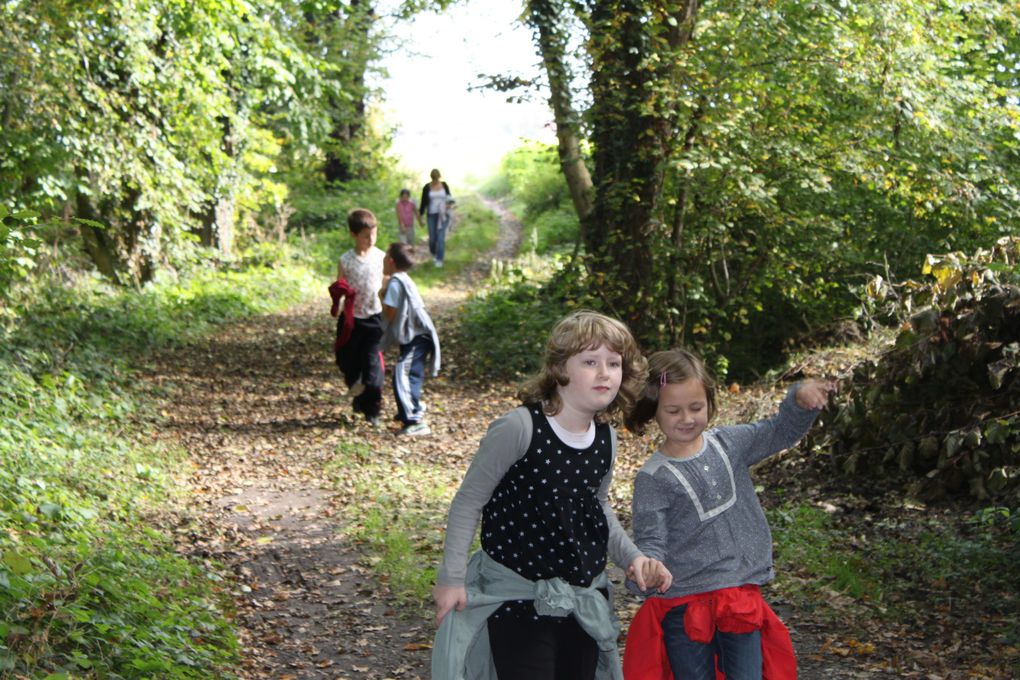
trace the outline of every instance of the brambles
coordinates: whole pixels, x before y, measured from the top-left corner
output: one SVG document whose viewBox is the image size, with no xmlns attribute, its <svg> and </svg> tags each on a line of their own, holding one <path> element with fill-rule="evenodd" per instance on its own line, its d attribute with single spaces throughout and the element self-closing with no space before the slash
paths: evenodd
<svg viewBox="0 0 1020 680">
<path fill-rule="evenodd" d="M 845 400 L 818 436 L 832 447 L 835 462 L 845 474 L 878 475 L 895 468 L 908 476 L 911 492 L 926 499 L 965 492 L 979 499 L 1020 494 L 1020 292 L 1017 263 L 1020 258 L 1020 237 L 1001 238 L 992 249 L 968 257 L 958 253 L 928 257 L 923 271 L 933 279 L 923 286 L 910 281 L 898 303 L 902 311 L 913 312 L 899 333 L 894 348 L 884 355 L 859 365 L 843 389 Z M 885 282 L 873 287 L 876 294 L 893 292 Z"/>
</svg>

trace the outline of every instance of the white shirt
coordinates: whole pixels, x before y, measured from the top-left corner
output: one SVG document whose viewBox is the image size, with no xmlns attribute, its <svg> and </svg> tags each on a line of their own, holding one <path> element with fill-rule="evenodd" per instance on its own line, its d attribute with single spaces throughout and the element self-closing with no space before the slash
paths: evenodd
<svg viewBox="0 0 1020 680">
<path fill-rule="evenodd" d="M 438 191 L 431 188 L 429 190 L 429 203 L 428 214 L 439 214 L 444 213 L 447 196 L 446 189 L 441 187 Z"/>
<path fill-rule="evenodd" d="M 355 289 L 354 314 L 355 318 L 367 318 L 382 311 L 382 305 L 378 293 L 382 285 L 384 252 L 378 248 L 373 246 L 364 256 L 360 256 L 354 250 L 350 250 L 341 255 L 340 262 L 344 276 L 348 283 Z"/>
</svg>

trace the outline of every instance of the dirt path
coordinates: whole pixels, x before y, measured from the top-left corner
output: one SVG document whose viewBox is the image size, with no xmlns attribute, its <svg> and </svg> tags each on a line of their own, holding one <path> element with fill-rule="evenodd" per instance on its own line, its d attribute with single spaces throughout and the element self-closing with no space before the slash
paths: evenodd
<svg viewBox="0 0 1020 680">
<path fill-rule="evenodd" d="M 434 629 L 424 610 L 412 614 L 398 608 L 389 587 L 371 574 L 370 556 L 343 538 L 346 503 L 357 501 L 334 484 L 342 450 L 356 444 L 395 469 L 409 461 L 444 461 L 464 469 L 491 418 L 513 407 L 512 386 L 470 387 L 458 384 L 455 368 L 426 386 L 434 435 L 409 441 L 395 437 L 396 424 L 375 431 L 353 415 L 329 350 L 333 325 L 324 300 L 277 315 L 251 319 L 224 328 L 200 345 L 157 357 L 146 379 L 156 394 L 162 395 L 164 424 L 159 437 L 189 452 L 191 512 L 177 529 L 183 552 L 224 563 L 237 577 L 233 589 L 245 679 L 393 678 L 428 679 L 429 647 Z M 491 205 L 502 217 L 503 227 L 497 248 L 448 286 L 431 289 L 427 301 L 441 329 L 493 258 L 511 257 L 520 242 L 520 225 L 498 205 Z M 839 679 L 876 677 L 836 665 L 824 655 L 811 622 L 784 611 L 802 658 L 802 678 Z M 621 610 L 625 623 L 634 607 L 624 604 Z"/>
<path fill-rule="evenodd" d="M 392 459 L 446 457 L 457 461 L 471 454 L 490 417 L 490 409 L 510 408 L 508 390 L 473 394 L 477 405 L 466 404 L 449 376 L 428 382 L 432 427 L 448 436 L 398 442 L 391 427 L 374 430 L 352 414 L 329 349 L 333 326 L 326 300 L 270 316 L 251 319 L 225 327 L 199 345 L 157 357 L 145 378 L 162 400 L 163 427 L 159 437 L 189 453 L 191 514 L 177 530 L 184 552 L 221 562 L 237 575 L 236 620 L 243 649 L 243 678 L 305 679 L 326 678 L 426 678 L 433 627 L 427 617 L 407 618 L 398 613 L 390 590 L 373 576 L 365 554 L 342 538 L 344 498 L 323 472 L 336 463 L 338 451 L 356 441 Z M 449 285 L 432 289 L 427 302 L 440 325 L 466 297 L 476 278 L 486 275 L 491 259 L 512 257 L 519 242 L 520 226 L 493 203 L 504 219 L 497 247 Z M 466 430 L 470 436 L 449 436 Z"/>
</svg>

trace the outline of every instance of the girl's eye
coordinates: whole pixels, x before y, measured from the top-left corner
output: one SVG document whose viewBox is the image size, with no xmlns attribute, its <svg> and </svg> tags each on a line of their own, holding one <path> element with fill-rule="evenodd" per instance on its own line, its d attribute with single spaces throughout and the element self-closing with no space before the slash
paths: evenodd
<svg viewBox="0 0 1020 680">
<path fill-rule="evenodd" d="M 613 368 L 621 368 L 622 366 L 622 362 L 614 361 L 612 361 L 608 364 Z"/>
</svg>

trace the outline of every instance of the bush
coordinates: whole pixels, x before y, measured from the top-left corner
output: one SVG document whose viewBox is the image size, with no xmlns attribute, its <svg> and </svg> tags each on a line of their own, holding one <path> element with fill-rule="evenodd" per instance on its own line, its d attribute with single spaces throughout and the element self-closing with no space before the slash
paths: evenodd
<svg viewBox="0 0 1020 680">
<path fill-rule="evenodd" d="M 1020 499 L 1020 311 L 1020 237 L 1001 239 L 994 248 L 968 257 L 958 253 L 927 259 L 924 272 L 932 278 L 925 284 L 911 282 L 901 287 L 907 292 L 898 298 L 901 309 L 913 311 L 890 353 L 859 365 L 843 390 L 845 397 L 835 415 L 818 434 L 823 444 L 832 447 L 834 460 L 845 473 L 884 476 L 893 468 L 909 476 L 912 492 L 928 500 L 949 493 L 967 492 L 980 499 L 1009 495 Z M 872 295 L 886 298 L 898 292 L 883 282 L 871 286 Z"/>
<path fill-rule="evenodd" d="M 587 295 L 583 276 L 561 259 L 525 257 L 510 265 L 495 266 L 489 285 L 470 299 L 464 307 L 457 340 L 463 347 L 462 352 L 470 354 L 470 360 L 463 363 L 475 375 L 513 381 L 539 369 L 549 333 L 557 321 L 571 311 L 581 308 L 596 308 L 596 301 Z"/>
</svg>

